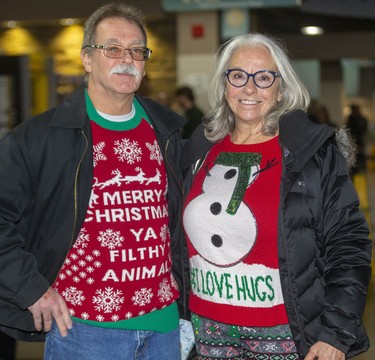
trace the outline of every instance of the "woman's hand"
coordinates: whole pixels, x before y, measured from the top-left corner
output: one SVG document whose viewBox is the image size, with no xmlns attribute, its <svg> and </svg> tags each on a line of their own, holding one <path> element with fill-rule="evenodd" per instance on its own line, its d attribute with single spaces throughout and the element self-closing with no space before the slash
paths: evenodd
<svg viewBox="0 0 375 360">
<path fill-rule="evenodd" d="M 304 359 L 305 360 L 317 360 L 315 359 L 322 360 L 345 360 L 345 354 L 336 348 L 324 342 L 319 341 L 312 346 L 311 346 L 310 350 Z"/>
</svg>

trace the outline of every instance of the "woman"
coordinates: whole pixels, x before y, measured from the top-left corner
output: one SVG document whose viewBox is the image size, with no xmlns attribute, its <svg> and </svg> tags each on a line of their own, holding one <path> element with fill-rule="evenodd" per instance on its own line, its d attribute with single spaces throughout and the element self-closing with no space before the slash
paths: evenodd
<svg viewBox="0 0 375 360">
<path fill-rule="evenodd" d="M 349 139 L 343 131 L 337 133 L 329 125 L 312 122 L 305 113 L 310 101 L 307 90 L 297 76 L 283 48 L 275 39 L 259 34 L 247 34 L 229 40 L 217 53 L 215 71 L 209 93 L 212 110 L 204 126 L 197 130 L 186 147 L 184 162 L 186 169 L 194 169 L 185 180 L 191 187 L 186 199 L 183 218 L 188 243 L 191 283 L 190 305 L 199 359 L 251 359 L 256 358 L 341 360 L 367 350 L 368 340 L 361 320 L 371 273 L 371 245 L 365 220 L 358 208 L 358 197 L 347 174 L 354 153 Z"/>
</svg>

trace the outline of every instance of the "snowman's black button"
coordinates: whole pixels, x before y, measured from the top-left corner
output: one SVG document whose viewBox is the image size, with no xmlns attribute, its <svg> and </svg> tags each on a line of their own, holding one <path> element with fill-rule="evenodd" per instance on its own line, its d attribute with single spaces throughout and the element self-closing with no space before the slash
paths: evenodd
<svg viewBox="0 0 375 360">
<path fill-rule="evenodd" d="M 221 237 L 221 236 L 214 234 L 211 238 L 212 244 L 216 247 L 221 247 L 223 245 L 223 241 Z"/>
<path fill-rule="evenodd" d="M 231 179 L 236 176 L 237 172 L 237 170 L 235 169 L 231 169 L 227 171 L 224 175 L 224 179 L 228 180 Z"/>
<path fill-rule="evenodd" d="M 222 207 L 222 205 L 218 202 L 216 202 L 212 204 L 211 203 L 210 210 L 213 215 L 217 215 L 221 213 Z"/>
</svg>

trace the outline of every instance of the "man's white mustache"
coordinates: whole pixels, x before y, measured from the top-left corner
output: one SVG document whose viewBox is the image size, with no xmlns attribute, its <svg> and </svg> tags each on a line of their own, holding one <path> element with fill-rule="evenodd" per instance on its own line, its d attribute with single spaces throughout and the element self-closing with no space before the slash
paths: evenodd
<svg viewBox="0 0 375 360">
<path fill-rule="evenodd" d="M 138 69 L 133 65 L 122 64 L 118 64 L 111 69 L 110 74 L 126 74 L 131 75 L 136 77 L 140 77 L 141 75 Z"/>
</svg>

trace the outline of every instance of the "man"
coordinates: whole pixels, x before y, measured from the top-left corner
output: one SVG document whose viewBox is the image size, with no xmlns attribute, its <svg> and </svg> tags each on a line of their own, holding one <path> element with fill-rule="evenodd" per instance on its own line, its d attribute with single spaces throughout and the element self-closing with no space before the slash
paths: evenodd
<svg viewBox="0 0 375 360">
<path fill-rule="evenodd" d="M 107 4 L 95 11 L 86 22 L 81 57 L 87 76 L 87 87 L 81 89 L 61 105 L 34 118 L 18 127 L 0 142 L 0 330 L 21 340 L 42 340 L 46 332 L 45 359 L 134 359 L 161 359 L 177 360 L 180 356 L 177 299 L 185 300 L 184 291 L 180 212 L 182 195 L 178 164 L 181 151 L 179 129 L 184 123 L 184 119 L 156 103 L 135 95 L 145 73 L 145 62 L 150 56 L 142 14 L 138 9 L 122 4 Z"/>
<path fill-rule="evenodd" d="M 349 130 L 357 147 L 357 161 L 355 166 L 352 171 L 352 175 L 356 174 L 359 172 L 364 172 L 366 169 L 366 136 L 368 128 L 368 121 L 362 114 L 360 106 L 356 104 L 352 104 L 350 107 L 351 111 L 347 119 L 347 127 Z"/>
<path fill-rule="evenodd" d="M 182 129 L 182 134 L 183 138 L 188 139 L 191 135 L 195 129 L 201 122 L 204 114 L 200 108 L 196 105 L 195 101 L 195 97 L 192 89 L 188 86 L 184 86 L 176 89 L 176 99 L 178 104 L 184 112 L 184 116 L 189 120 Z"/>
</svg>

